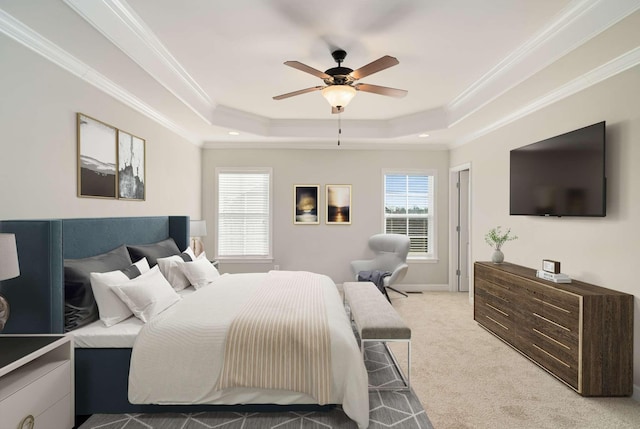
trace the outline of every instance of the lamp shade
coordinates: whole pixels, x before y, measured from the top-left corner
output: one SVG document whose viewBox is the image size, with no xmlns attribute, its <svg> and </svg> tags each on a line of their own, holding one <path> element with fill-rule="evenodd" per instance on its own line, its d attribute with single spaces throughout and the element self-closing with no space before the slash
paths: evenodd
<svg viewBox="0 0 640 429">
<path fill-rule="evenodd" d="M 194 221 L 190 221 L 190 235 L 193 237 L 203 237 L 207 235 L 206 225 L 206 221 L 204 220 L 192 220 Z"/>
<path fill-rule="evenodd" d="M 2 233 L 0 236 L 0 281 L 17 277 L 20 275 L 15 234 Z"/>
<path fill-rule="evenodd" d="M 356 94 L 356 89 L 349 85 L 331 85 L 322 89 L 322 93 L 323 97 L 327 100 L 332 107 L 346 107 Z"/>
</svg>

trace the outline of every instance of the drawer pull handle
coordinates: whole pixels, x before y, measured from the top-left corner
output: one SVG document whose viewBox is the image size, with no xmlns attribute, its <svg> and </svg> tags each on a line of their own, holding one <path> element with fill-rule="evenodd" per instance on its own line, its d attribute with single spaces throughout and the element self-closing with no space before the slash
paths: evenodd
<svg viewBox="0 0 640 429">
<path fill-rule="evenodd" d="M 570 368 L 572 367 L 560 359 L 543 349 L 537 345 L 536 344 L 532 344 L 533 346 L 547 355 L 560 363 L 568 368 Z"/>
<path fill-rule="evenodd" d="M 28 415 L 20 422 L 17 429 L 34 429 L 35 421 L 33 415 Z"/>
<path fill-rule="evenodd" d="M 498 312 L 507 317 L 509 317 L 509 314 L 503 311 L 488 303 L 485 303 L 485 305 Z"/>
<path fill-rule="evenodd" d="M 570 347 L 555 339 L 549 336 L 535 328 L 533 328 L 533 331 L 553 342 L 567 349 L 567 350 L 571 350 L 571 348 Z"/>
<path fill-rule="evenodd" d="M 542 300 L 538 298 L 533 298 L 534 300 L 539 302 L 543 304 L 554 308 L 558 310 L 562 311 L 566 313 L 571 314 L 571 311 Z"/>
<path fill-rule="evenodd" d="M 509 328 L 501 323 L 497 321 L 489 316 L 484 316 L 488 319 L 492 321 L 500 326 L 506 330 L 509 330 Z"/>
<path fill-rule="evenodd" d="M 542 316 L 539 314 L 534 312 L 533 315 L 539 318 L 556 326 L 569 332 L 571 332 L 571 329 L 568 328 L 553 321 L 546 318 L 547 317 Z"/>
</svg>

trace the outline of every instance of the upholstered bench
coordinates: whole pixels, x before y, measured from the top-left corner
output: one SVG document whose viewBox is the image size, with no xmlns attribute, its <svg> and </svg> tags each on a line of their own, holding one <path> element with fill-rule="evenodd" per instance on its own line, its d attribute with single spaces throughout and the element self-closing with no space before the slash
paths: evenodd
<svg viewBox="0 0 640 429">
<path fill-rule="evenodd" d="M 390 355 L 405 385 L 406 389 L 410 389 L 411 345 L 411 330 L 384 296 L 372 282 L 345 282 L 343 286 L 345 301 L 350 309 L 351 317 L 355 324 L 361 339 L 361 348 L 364 358 L 365 342 L 382 342 Z M 406 377 L 398 364 L 394 355 L 387 345 L 386 342 L 407 342 L 407 373 Z M 379 388 L 370 387 L 371 390 L 397 390 L 397 387 Z"/>
</svg>

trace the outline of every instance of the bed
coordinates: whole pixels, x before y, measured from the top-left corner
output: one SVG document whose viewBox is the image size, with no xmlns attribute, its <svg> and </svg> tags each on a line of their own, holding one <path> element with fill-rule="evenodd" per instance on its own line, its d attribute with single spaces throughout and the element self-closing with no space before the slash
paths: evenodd
<svg viewBox="0 0 640 429">
<path fill-rule="evenodd" d="M 16 234 L 21 271 L 21 275 L 2 291 L 12 305 L 12 314 L 4 333 L 62 333 L 64 329 L 64 260 L 83 258 L 107 252 L 123 244 L 148 244 L 172 238 L 180 250 L 188 247 L 189 231 L 189 218 L 184 216 L 160 216 L 154 217 L 34 220 L 0 221 L 0 232 L 11 232 Z M 238 410 L 238 404 L 245 404 L 243 410 L 258 411 L 270 411 L 281 408 L 305 410 L 323 408 L 312 397 L 296 392 L 276 391 L 276 397 L 258 389 L 252 391 L 245 388 L 228 388 L 225 394 L 210 395 L 192 403 L 164 398 L 142 399 L 143 404 L 129 403 L 129 371 L 132 360 L 132 348 L 144 323 L 133 317 L 110 328 L 104 328 L 100 321 L 81 328 L 82 335 L 75 339 L 75 378 L 76 414 L 139 412 L 176 412 Z M 342 404 L 346 413 L 362 427 L 368 425 L 368 396 L 365 371 L 363 383 L 361 377 L 364 367 L 361 361 L 349 369 L 358 380 L 332 396 L 329 404 Z M 183 299 L 175 307 L 191 304 L 195 306 L 208 291 L 186 289 L 180 292 Z M 333 305 L 326 310 L 332 326 L 346 318 L 343 308 L 340 315 Z M 241 275 L 228 275 L 221 279 L 216 294 L 229 284 L 237 285 Z M 341 379 L 354 378 L 347 371 L 337 375 Z M 335 360 L 331 367 L 339 373 L 341 365 Z M 334 292 L 322 292 L 333 301 Z M 343 335 L 332 332 L 332 340 Z M 335 351 L 336 346 L 332 341 L 330 350 Z M 356 346 L 355 355 L 359 356 Z"/>
</svg>

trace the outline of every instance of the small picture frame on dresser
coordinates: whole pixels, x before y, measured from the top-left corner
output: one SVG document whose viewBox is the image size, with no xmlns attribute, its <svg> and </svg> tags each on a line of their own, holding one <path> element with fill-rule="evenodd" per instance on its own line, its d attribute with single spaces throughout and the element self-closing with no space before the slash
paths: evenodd
<svg viewBox="0 0 640 429">
<path fill-rule="evenodd" d="M 544 259 L 542 262 L 542 270 L 546 272 L 557 274 L 561 273 L 560 268 L 560 262 L 551 260 Z"/>
</svg>

